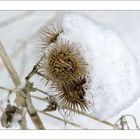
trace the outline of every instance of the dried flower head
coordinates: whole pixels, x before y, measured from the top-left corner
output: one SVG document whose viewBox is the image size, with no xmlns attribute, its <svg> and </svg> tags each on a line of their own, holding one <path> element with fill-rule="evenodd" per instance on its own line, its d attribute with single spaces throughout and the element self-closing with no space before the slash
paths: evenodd
<svg viewBox="0 0 140 140">
<path fill-rule="evenodd" d="M 53 83 L 67 83 L 71 81 L 80 77 L 83 77 L 85 74 L 85 63 L 83 59 L 80 55 L 78 48 L 73 44 L 69 44 L 69 42 L 62 43 L 61 41 L 61 44 L 55 44 L 56 46 L 49 50 L 47 51 L 49 51 L 44 57 L 40 65 L 40 72 L 44 75 L 45 75 L 47 80 L 51 81 Z"/>
<path fill-rule="evenodd" d="M 61 25 L 61 22 L 56 22 L 54 23 L 42 28 L 41 33 L 41 41 L 44 48 L 45 46 L 45 48 L 50 44 L 56 42 L 56 41 L 58 37 L 63 31 L 63 29 Z"/>
<path fill-rule="evenodd" d="M 57 96 L 58 97 L 57 100 L 58 98 L 58 103 L 62 105 L 62 106 L 66 106 L 72 108 L 76 110 L 87 111 L 85 110 L 89 109 L 89 105 L 87 103 L 84 98 L 85 94 L 84 88 L 84 84 L 86 84 L 86 81 L 84 77 L 84 79 L 81 78 L 73 80 L 67 84 L 64 84 L 64 83 L 58 87 L 60 91 Z"/>
<path fill-rule="evenodd" d="M 88 109 L 88 106 L 84 98 L 85 94 L 84 88 L 84 84 L 86 83 L 85 75 L 86 77 L 86 64 L 83 58 L 80 54 L 79 48 L 74 44 L 71 44 L 67 41 L 68 42 L 64 41 L 66 42 L 62 42 L 59 44 L 55 43 L 55 46 L 52 46 L 52 48 L 48 50 L 41 63 L 40 62 L 40 67 L 39 71 L 43 74 L 45 79 L 50 82 L 51 82 L 53 88 L 54 86 L 57 91 L 58 91 L 57 99 L 59 104 L 64 104 L 62 105 L 67 106 L 74 109 L 79 110 L 86 111 L 84 110 Z"/>
<path fill-rule="evenodd" d="M 45 49 L 44 53 L 43 58 L 40 64 L 39 73 L 41 73 L 46 81 L 51 83 L 51 86 L 56 89 L 57 92 L 58 90 L 58 95 L 56 95 L 58 103 L 71 108 L 78 110 L 84 111 L 88 109 L 88 105 L 84 98 L 85 95 L 84 86 L 86 83 L 86 65 L 85 61 L 80 52 L 80 48 L 78 48 L 76 44 L 72 43 L 68 42 L 70 41 L 57 40 L 58 36 L 63 32 L 62 26 L 58 25 L 56 26 L 57 27 L 53 26 L 49 30 L 48 28 L 43 31 L 43 33 L 42 44 Z"/>
<path fill-rule="evenodd" d="M 57 40 L 59 35 L 63 32 L 63 27 L 62 29 L 61 23 L 60 21 L 56 21 L 58 22 L 54 22 L 53 24 L 50 24 L 41 28 L 39 40 L 40 40 L 40 45 L 42 46 L 38 47 L 37 46 L 37 50 L 39 58 L 41 58 L 46 48 L 48 48 L 48 47 L 51 43 L 55 43 Z"/>
</svg>

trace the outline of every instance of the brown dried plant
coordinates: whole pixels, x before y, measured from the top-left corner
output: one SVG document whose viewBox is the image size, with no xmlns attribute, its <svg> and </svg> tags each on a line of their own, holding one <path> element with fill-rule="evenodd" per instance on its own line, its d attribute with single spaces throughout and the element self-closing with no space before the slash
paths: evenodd
<svg viewBox="0 0 140 140">
<path fill-rule="evenodd" d="M 55 46 L 50 49 L 48 49 L 48 51 L 44 57 L 40 64 L 39 72 L 43 74 L 45 79 L 50 82 L 51 82 L 52 87 L 54 87 L 58 92 L 58 101 L 62 104 L 66 105 L 75 109 L 81 109 L 82 111 L 86 109 L 87 108 L 87 104 L 85 100 L 84 99 L 85 92 L 84 91 L 84 84 L 86 84 L 86 77 L 85 79 L 86 73 L 86 64 L 83 58 L 80 54 L 80 52 L 76 45 L 72 44 L 71 45 L 68 41 L 66 42 L 61 41 L 61 44 L 55 43 Z"/>
<path fill-rule="evenodd" d="M 39 47 L 37 48 L 40 55 L 41 54 L 43 53 L 41 52 L 45 51 L 43 50 L 47 48 L 49 44 L 56 42 L 58 37 L 62 32 L 63 34 L 63 29 L 60 21 L 58 21 L 52 24 L 47 25 L 47 27 L 45 24 L 45 26 L 41 28 L 40 32 L 40 36 L 39 38 L 41 47 Z"/>
<path fill-rule="evenodd" d="M 71 44 L 69 40 L 62 41 L 64 40 L 58 41 L 58 39 L 59 35 L 63 32 L 64 32 L 61 22 L 55 22 L 55 23 L 44 27 L 41 31 L 41 42 L 42 46 L 39 49 L 41 53 L 41 57 L 43 58 L 39 65 L 39 72 L 42 76 L 47 82 L 48 83 L 50 82 L 53 89 L 54 87 L 57 92 L 58 92 L 57 98 L 59 103 L 78 110 L 84 111 L 88 109 L 88 105 L 84 98 L 85 94 L 84 87 L 86 83 L 86 63 L 84 59 L 80 53 L 80 49 L 76 44 L 72 43 Z"/>
</svg>

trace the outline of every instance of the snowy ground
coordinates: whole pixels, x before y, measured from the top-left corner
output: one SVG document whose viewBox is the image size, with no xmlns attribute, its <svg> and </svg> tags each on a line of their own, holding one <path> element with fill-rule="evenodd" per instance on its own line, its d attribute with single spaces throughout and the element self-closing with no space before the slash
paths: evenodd
<svg viewBox="0 0 140 140">
<path fill-rule="evenodd" d="M 16 69 L 22 80 L 23 80 L 26 75 L 31 69 L 33 65 L 37 60 L 36 51 L 36 47 L 38 46 L 39 42 L 36 36 L 40 27 L 49 22 L 59 15 L 62 15 L 70 12 L 58 11 L 0 11 L 0 39 L 3 43 L 8 53 L 11 57 L 11 59 Z M 140 12 L 136 11 L 77 11 L 76 13 L 81 13 L 86 16 L 91 18 L 96 24 L 98 24 L 104 28 L 109 28 L 114 30 L 118 33 L 121 38 L 123 42 L 131 51 L 134 55 L 136 57 L 139 69 L 140 69 L 140 57 L 139 53 L 140 49 L 139 50 L 140 41 L 139 39 L 140 31 L 139 27 L 140 23 Z M 93 129 L 112 129 L 107 126 L 100 123 L 79 115 L 74 115 L 67 119 L 78 123 L 86 128 Z M 106 121 L 114 123 L 120 117 L 125 114 L 131 114 L 135 116 L 140 125 L 140 114 L 139 110 L 140 100 L 139 98 L 135 103 L 125 110 L 116 116 Z M 47 129 L 78 129 L 69 125 L 65 125 L 61 122 L 50 117 L 42 115 L 40 115 Z M 3 67 L 0 60 L 0 86 L 10 87 L 13 88 L 14 86 L 7 72 Z M 2 101 L 8 99 L 4 91 L 0 91 L 1 93 L 0 97 L 1 109 L 4 105 Z M 34 101 L 36 108 L 42 108 L 46 106 L 44 104 L 37 101 Z M 34 127 L 30 120 L 29 116 L 27 116 L 28 122 L 28 129 L 34 129 Z M 52 113 L 61 116 L 57 111 Z M 39 86 L 41 86 L 39 81 L 35 83 Z M 17 51 L 19 52 L 14 53 L 18 48 L 22 48 Z M 13 126 L 14 129 L 19 127 Z M 133 124 L 132 124 L 132 128 L 135 128 Z M 35 78 L 36 81 L 40 80 Z M 45 90 L 47 88 L 43 87 Z M 0 126 L 3 129 L 1 125 Z"/>
</svg>

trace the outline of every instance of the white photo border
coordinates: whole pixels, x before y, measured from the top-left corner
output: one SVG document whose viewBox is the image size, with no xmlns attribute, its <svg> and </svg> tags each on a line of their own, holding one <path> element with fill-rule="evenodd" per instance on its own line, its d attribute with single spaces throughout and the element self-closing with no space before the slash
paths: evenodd
<svg viewBox="0 0 140 140">
<path fill-rule="evenodd" d="M 129 140 L 131 139 L 135 140 L 136 139 L 140 139 L 140 131 L 138 130 L 124 130 L 126 131 L 116 130 L 0 130 L 0 139 L 10 139 L 14 140 L 27 139 L 31 139 L 35 140 L 38 139 L 42 140 L 47 139 L 51 140 L 52 139 L 62 139 L 60 140 L 69 139 L 77 139 L 81 140 L 96 139 L 104 139 L 109 140 L 114 139 L 112 140 L 119 139 L 125 139 Z M 32 1 L 22 1 L 18 0 L 20 1 L 0 1 L 0 10 L 51 10 L 62 10 L 60 11 L 69 10 L 76 10 L 76 11 L 80 10 L 84 10 L 88 11 L 93 10 L 105 10 L 109 11 L 120 10 L 126 11 L 124 10 L 131 10 L 133 11 L 140 10 L 140 1 L 86 1 L 88 0 L 82 1 Z"/>
</svg>

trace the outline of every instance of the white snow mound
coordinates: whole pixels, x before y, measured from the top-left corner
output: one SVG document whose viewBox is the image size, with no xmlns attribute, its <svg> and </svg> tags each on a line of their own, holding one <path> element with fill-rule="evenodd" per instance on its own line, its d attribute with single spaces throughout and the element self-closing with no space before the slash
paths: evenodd
<svg viewBox="0 0 140 140">
<path fill-rule="evenodd" d="M 78 47 L 80 47 L 81 54 L 83 55 L 87 64 L 88 64 L 87 69 L 88 73 L 87 78 L 88 83 L 85 98 L 92 106 L 90 113 L 95 116 L 101 119 L 107 119 L 116 115 L 121 111 L 125 109 L 131 105 L 140 95 L 140 80 L 138 72 L 136 65 L 136 61 L 132 54 L 130 53 L 128 49 L 123 43 L 118 35 L 113 31 L 109 29 L 105 29 L 102 27 L 96 24 L 91 20 L 81 15 L 75 14 L 65 14 L 61 19 L 62 27 L 65 31 L 59 35 L 57 42 L 63 40 L 68 40 L 77 44 Z"/>
</svg>

